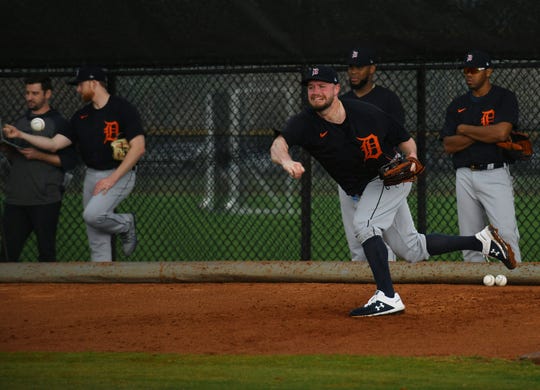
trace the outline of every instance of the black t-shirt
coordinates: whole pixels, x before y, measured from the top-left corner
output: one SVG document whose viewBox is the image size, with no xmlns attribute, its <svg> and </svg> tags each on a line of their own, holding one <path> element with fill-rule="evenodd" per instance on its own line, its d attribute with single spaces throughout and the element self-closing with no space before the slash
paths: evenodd
<svg viewBox="0 0 540 390">
<path fill-rule="evenodd" d="M 349 99 L 355 99 L 372 104 L 389 114 L 403 126 L 405 122 L 405 115 L 403 107 L 399 98 L 393 91 L 381 86 L 375 85 L 370 92 L 360 97 L 357 96 L 352 90 L 340 96 L 340 100 Z"/>
<path fill-rule="evenodd" d="M 72 146 L 58 151 L 62 168 L 50 164 L 40 160 L 29 160 L 18 152 L 14 152 L 9 176 L 6 183 L 5 200 L 8 204 L 27 206 L 32 205 L 43 205 L 57 202 L 62 199 L 64 170 L 72 169 L 77 161 L 75 152 Z M 54 108 L 45 113 L 35 116 L 29 111 L 15 122 L 14 126 L 25 133 L 52 138 L 57 133 L 65 130 L 68 126 L 68 121 Z M 41 131 L 33 130 L 29 122 L 36 117 L 43 118 L 46 127 Z M 25 142 L 17 140 L 22 147 L 33 147 Z"/>
<path fill-rule="evenodd" d="M 451 136 L 456 134 L 457 125 L 464 124 L 479 126 L 486 126 L 503 122 L 508 122 L 513 124 L 514 128 L 517 128 L 519 115 L 517 99 L 514 93 L 504 88 L 493 85 L 490 91 L 485 96 L 479 97 L 474 96 L 469 92 L 454 99 L 447 109 L 444 127 L 440 133 L 441 140 L 447 136 Z M 505 157 L 501 149 L 494 143 L 486 143 L 478 141 L 468 147 L 452 155 L 452 159 L 454 168 L 467 167 L 473 164 L 510 162 Z"/>
<path fill-rule="evenodd" d="M 410 139 L 410 134 L 396 120 L 373 105 L 356 100 L 342 100 L 346 115 L 346 120 L 341 124 L 335 124 L 325 121 L 312 108 L 307 108 L 298 114 L 289 119 L 282 133 L 289 146 L 296 145 L 303 147 L 318 161 L 347 194 L 352 195 L 361 194 L 368 183 L 378 175 L 378 168 L 395 157 L 397 145 Z"/>
<path fill-rule="evenodd" d="M 121 161 L 114 160 L 111 142 L 124 138 L 129 141 L 135 137 L 144 133 L 138 111 L 133 105 L 123 98 L 111 95 L 106 105 L 100 109 L 95 109 L 91 103 L 85 106 L 74 114 L 71 119 L 71 126 L 64 131 L 60 132 L 78 146 L 82 159 L 87 166 L 99 170 L 113 169 L 120 165 Z"/>
</svg>

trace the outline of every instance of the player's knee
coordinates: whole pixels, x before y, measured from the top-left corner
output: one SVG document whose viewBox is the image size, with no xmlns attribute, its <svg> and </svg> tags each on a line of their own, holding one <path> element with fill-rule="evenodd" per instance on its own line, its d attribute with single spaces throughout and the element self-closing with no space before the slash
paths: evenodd
<svg viewBox="0 0 540 390">
<path fill-rule="evenodd" d="M 95 227 L 99 226 L 102 222 L 104 218 L 103 216 L 86 210 L 83 213 L 83 219 L 86 224 L 90 226 Z"/>
<path fill-rule="evenodd" d="M 369 239 L 375 236 L 382 236 L 382 230 L 376 227 L 365 227 L 357 230 L 356 235 L 355 235 L 358 242 L 362 244 Z"/>
<path fill-rule="evenodd" d="M 400 248 L 402 252 L 397 254 L 406 261 L 412 263 L 420 262 L 423 261 L 428 260 L 430 256 L 427 248 L 425 240 L 419 239 L 413 242 L 409 242 L 408 245 L 404 245 Z"/>
<path fill-rule="evenodd" d="M 429 255 L 422 254 L 416 253 L 408 253 L 402 258 L 406 261 L 412 263 L 420 262 L 428 259 L 429 257 Z"/>
</svg>

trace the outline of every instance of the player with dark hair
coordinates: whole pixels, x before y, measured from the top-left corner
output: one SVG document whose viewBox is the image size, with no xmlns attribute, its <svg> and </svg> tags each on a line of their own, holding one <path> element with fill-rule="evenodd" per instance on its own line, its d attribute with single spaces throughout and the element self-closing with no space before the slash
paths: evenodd
<svg viewBox="0 0 540 390">
<path fill-rule="evenodd" d="M 500 260 L 510 269 L 516 266 L 511 248 L 497 235 L 497 230 L 490 225 L 472 236 L 453 236 L 437 234 L 424 235 L 416 231 L 407 202 L 407 197 L 411 189 L 410 181 L 386 187 L 379 177 L 379 168 L 395 157 L 397 147 L 407 156 L 416 158 L 416 144 L 404 127 L 387 114 L 370 104 L 351 100 L 338 99 L 340 88 L 336 72 L 330 67 L 318 66 L 309 69 L 302 81 L 307 87 L 309 107 L 289 119 L 281 134 L 277 136 L 271 147 L 271 160 L 280 165 L 292 178 L 300 179 L 305 170 L 302 163 L 293 160 L 289 152 L 289 146 L 300 145 L 314 157 L 349 196 L 357 196 L 359 200 L 354 216 L 354 226 L 356 238 L 362 245 L 375 280 L 377 290 L 372 298 L 365 305 L 351 311 L 349 316 L 356 317 L 383 315 L 402 312 L 405 307 L 399 295 L 394 289 L 387 258 L 386 242 L 396 254 L 410 262 L 422 261 L 434 255 L 465 249 L 475 250 Z"/>
<path fill-rule="evenodd" d="M 350 99 L 363 101 L 374 105 L 387 113 L 402 125 L 404 125 L 405 118 L 404 109 L 398 96 L 391 90 L 382 86 L 375 84 L 374 77 L 376 73 L 377 66 L 376 55 L 374 50 L 370 48 L 355 48 L 350 51 L 347 60 L 348 67 L 347 73 L 351 90 L 340 96 L 340 100 Z M 362 246 L 354 236 L 353 216 L 358 203 L 358 198 L 354 196 L 349 196 L 338 184 L 338 191 L 344 229 L 351 255 L 352 261 L 366 260 Z M 397 256 L 387 247 L 389 261 L 395 261 Z"/>
<path fill-rule="evenodd" d="M 137 244 L 135 217 L 132 213 L 116 213 L 115 208 L 133 191 L 136 176 L 135 169 L 137 163 L 145 151 L 145 138 L 138 110 L 130 103 L 121 97 L 110 95 L 106 88 L 106 74 L 103 68 L 92 66 L 79 67 L 75 79 L 69 83 L 77 86 L 77 91 L 86 105 L 72 116 L 70 126 L 56 134 L 52 139 L 24 133 L 11 126 L 5 126 L 4 131 L 11 138 L 20 138 L 45 150 L 56 151 L 73 144 L 77 145 L 87 168 L 84 181 L 83 200 L 83 217 L 86 223 L 92 261 L 101 262 L 112 260 L 111 236 L 119 233 L 124 254 L 128 256 L 132 254 Z"/>
<path fill-rule="evenodd" d="M 355 48 L 350 51 L 347 61 L 348 68 L 347 73 L 351 90 L 340 96 L 340 100 L 347 99 L 357 99 L 374 105 L 390 115 L 403 126 L 405 122 L 405 114 L 403 106 L 398 95 L 389 89 L 375 83 L 374 77 L 376 73 L 377 67 L 376 54 L 374 50 L 370 48 Z"/>
<path fill-rule="evenodd" d="M 0 150 L 5 153 L 10 163 L 10 172 L 7 179 L 2 224 L 4 247 L 0 254 L 0 261 L 19 261 L 25 243 L 32 232 L 36 234 L 39 262 L 56 262 L 56 236 L 64 187 L 65 172 L 74 168 L 77 161 L 75 150 L 71 146 L 55 154 L 31 147 L 24 143 L 14 141 L 11 146 L 7 144 L 0 144 Z M 52 82 L 49 76 L 42 74 L 35 74 L 24 79 L 26 104 L 28 109 L 25 115 L 14 121 L 14 126 L 26 134 L 34 134 L 50 138 L 68 127 L 68 123 L 57 110 L 51 107 L 50 102 L 52 95 Z M 31 123 L 34 118 L 41 118 L 44 128 L 32 128 Z"/>
<path fill-rule="evenodd" d="M 519 246 L 519 237 L 514 204 L 513 180 L 509 167 L 511 161 L 497 143 L 507 140 L 511 132 L 518 124 L 518 104 L 515 94 L 507 89 L 491 84 L 490 80 L 493 70 L 491 58 L 485 52 L 474 50 L 467 53 L 461 66 L 469 91 L 453 100 L 447 109 L 445 123 L 441 133 L 445 152 L 451 155 L 454 168 L 456 172 L 456 193 L 459 228 L 462 235 L 468 235 L 488 222 L 498 227 L 501 236 L 510 244 L 517 262 L 522 262 Z M 481 262 L 487 261 L 479 252 L 463 251 L 464 261 Z"/>
</svg>

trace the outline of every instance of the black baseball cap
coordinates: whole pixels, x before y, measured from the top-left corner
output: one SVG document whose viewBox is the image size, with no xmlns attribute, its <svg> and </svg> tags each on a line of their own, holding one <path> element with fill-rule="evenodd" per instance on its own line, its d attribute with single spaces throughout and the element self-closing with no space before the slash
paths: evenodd
<svg viewBox="0 0 540 390">
<path fill-rule="evenodd" d="M 302 80 L 302 85 L 307 85 L 309 81 L 321 81 L 329 83 L 337 84 L 339 83 L 338 78 L 337 72 L 331 67 L 325 66 L 316 66 L 308 68 Z"/>
<path fill-rule="evenodd" d="M 84 81 L 91 80 L 101 81 L 106 82 L 106 73 L 104 69 L 100 67 L 96 66 L 85 65 L 78 68 L 76 72 L 75 78 L 67 83 L 70 85 L 76 85 Z"/>
<path fill-rule="evenodd" d="M 490 56 L 486 53 L 482 51 L 478 50 L 470 50 L 466 55 L 463 61 L 462 66 L 464 68 L 492 68 L 492 62 Z"/>
<path fill-rule="evenodd" d="M 350 51 L 347 61 L 348 66 L 356 66 L 361 67 L 375 64 L 375 50 L 368 48 L 355 48 Z"/>
</svg>

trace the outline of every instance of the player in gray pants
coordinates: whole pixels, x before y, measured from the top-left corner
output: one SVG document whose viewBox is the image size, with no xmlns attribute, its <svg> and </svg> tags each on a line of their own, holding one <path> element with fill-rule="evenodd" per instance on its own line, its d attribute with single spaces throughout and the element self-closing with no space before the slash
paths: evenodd
<svg viewBox="0 0 540 390">
<path fill-rule="evenodd" d="M 514 93 L 506 89 L 490 83 L 490 77 L 493 71 L 489 54 L 476 50 L 467 53 L 462 64 L 463 72 L 469 91 L 453 100 L 447 109 L 444 126 L 441 133 L 445 152 L 451 155 L 453 165 L 456 170 L 456 190 L 457 206 L 460 234 L 465 235 L 470 234 L 488 222 L 497 226 L 502 238 L 510 244 L 517 262 L 521 262 L 521 255 L 519 245 L 519 237 L 514 204 L 513 181 L 509 167 L 510 159 L 496 143 L 507 140 L 510 133 L 518 124 L 518 103 Z M 482 254 L 470 251 L 463 251 L 464 260 L 471 262 L 482 262 L 486 261 Z"/>
<path fill-rule="evenodd" d="M 125 233 L 134 222 L 132 213 L 120 214 L 114 212 L 115 208 L 132 192 L 135 184 L 136 175 L 134 169 L 120 178 L 116 184 L 109 190 L 94 196 L 93 193 L 98 182 L 112 174 L 112 170 L 96 170 L 91 168 L 87 168 L 84 181 L 83 190 L 83 208 L 84 206 L 83 218 L 86 224 L 87 235 L 91 252 L 92 261 L 98 262 L 111 260 L 111 235 Z"/>
<path fill-rule="evenodd" d="M 289 146 L 298 145 L 311 154 L 348 195 L 359 197 L 353 221 L 356 238 L 363 248 L 376 284 L 376 291 L 366 304 L 351 311 L 350 317 L 376 316 L 403 312 L 405 308 L 400 296 L 394 289 L 388 262 L 387 244 L 400 256 L 411 262 L 421 261 L 435 255 L 458 250 L 474 250 L 502 261 L 510 269 L 515 267 L 515 259 L 507 243 L 499 237 L 496 229 L 489 226 L 472 236 L 454 236 L 438 234 L 422 235 L 415 230 L 406 198 L 412 188 L 409 182 L 386 187 L 378 175 L 379 168 L 395 156 L 397 147 L 405 156 L 417 158 L 416 144 L 407 131 L 387 114 L 372 105 L 358 101 L 346 100 L 341 101 L 338 97 L 340 88 L 336 72 L 332 68 L 322 66 L 309 69 L 302 81 L 306 86 L 309 106 L 289 119 L 280 135 L 276 137 L 271 147 L 271 160 L 280 165 L 291 178 L 300 179 L 305 171 L 301 162 L 294 161 L 289 153 Z"/>
<path fill-rule="evenodd" d="M 391 116 L 402 125 L 404 125 L 405 119 L 404 109 L 399 98 L 394 92 L 387 88 L 375 84 L 374 79 L 377 63 L 374 49 L 364 47 L 352 49 L 349 53 L 347 60 L 348 69 L 347 73 L 351 90 L 340 96 L 340 99 L 351 99 L 366 102 L 376 106 Z M 349 196 L 338 184 L 338 192 L 343 224 L 349 248 L 351 253 L 351 257 L 353 261 L 367 261 L 362 245 L 356 240 L 353 224 L 353 216 L 358 205 L 359 196 Z M 396 261 L 396 254 L 387 245 L 388 253 L 388 261 Z"/>
</svg>

